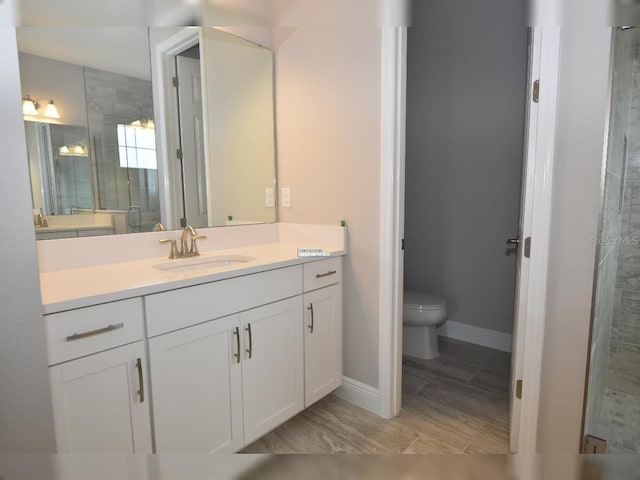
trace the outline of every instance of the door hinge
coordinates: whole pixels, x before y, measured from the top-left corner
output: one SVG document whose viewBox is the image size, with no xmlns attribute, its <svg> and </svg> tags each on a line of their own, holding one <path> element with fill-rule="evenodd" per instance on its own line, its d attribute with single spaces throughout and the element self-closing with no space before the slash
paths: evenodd
<svg viewBox="0 0 640 480">
<path fill-rule="evenodd" d="M 522 393 L 523 381 L 521 380 L 517 380 L 516 383 L 515 395 L 517 399 L 521 399 L 522 397 Z"/>
<path fill-rule="evenodd" d="M 401 240 L 401 250 L 404 250 L 405 248 L 405 240 L 403 237 Z"/>
<path fill-rule="evenodd" d="M 182 149 L 178 148 L 176 151 L 176 157 L 178 160 L 182 160 L 183 158 L 183 153 Z"/>
<path fill-rule="evenodd" d="M 175 77 L 172 77 L 172 83 L 173 87 L 178 88 L 179 86 L 179 78 L 177 76 L 173 76 Z"/>
<path fill-rule="evenodd" d="M 606 453 L 607 441 L 603 439 L 590 435 L 585 435 L 583 445 L 583 449 L 582 453 L 589 454 L 597 454 Z"/>
<path fill-rule="evenodd" d="M 525 238 L 524 251 L 524 255 L 526 258 L 530 258 L 531 248 L 531 237 L 527 237 Z"/>
<path fill-rule="evenodd" d="M 534 103 L 539 103 L 539 98 L 540 82 L 539 80 L 535 80 L 533 85 L 533 89 L 532 98 Z"/>
</svg>

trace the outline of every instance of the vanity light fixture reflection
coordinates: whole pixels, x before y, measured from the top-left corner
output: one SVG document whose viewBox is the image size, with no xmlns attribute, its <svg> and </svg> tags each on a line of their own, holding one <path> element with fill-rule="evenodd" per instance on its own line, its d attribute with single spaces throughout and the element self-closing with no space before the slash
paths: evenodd
<svg viewBox="0 0 640 480">
<path fill-rule="evenodd" d="M 29 95 L 27 95 L 23 98 L 22 105 L 23 115 L 37 115 L 37 110 L 40 106 L 35 101 L 31 99 Z"/>
<path fill-rule="evenodd" d="M 44 113 L 44 116 L 51 118 L 60 118 L 60 116 L 55 105 L 53 100 L 51 98 L 48 103 Z"/>
<path fill-rule="evenodd" d="M 153 119 L 149 118 L 144 118 L 142 119 L 136 120 L 130 123 L 129 125 L 135 127 L 146 128 L 151 129 L 155 129 L 155 123 Z"/>
<path fill-rule="evenodd" d="M 65 145 L 60 147 L 58 151 L 61 156 L 88 156 L 88 150 L 86 146 L 80 145 Z"/>
<path fill-rule="evenodd" d="M 41 107 L 37 100 L 42 100 L 44 99 L 33 100 L 28 94 L 23 97 L 22 107 L 24 115 L 37 115 L 37 110 Z M 44 112 L 44 116 L 50 118 L 55 118 L 59 120 L 60 116 L 54 103 L 53 99 L 49 99 L 46 107 Z"/>
</svg>

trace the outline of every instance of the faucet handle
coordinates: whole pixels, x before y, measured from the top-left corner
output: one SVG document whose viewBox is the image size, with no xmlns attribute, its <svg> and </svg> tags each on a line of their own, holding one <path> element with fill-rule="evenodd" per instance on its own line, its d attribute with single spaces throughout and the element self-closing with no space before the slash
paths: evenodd
<svg viewBox="0 0 640 480">
<path fill-rule="evenodd" d="M 207 237 L 208 236 L 204 235 L 197 234 L 191 238 L 191 244 L 190 255 L 193 256 L 199 256 L 200 254 L 197 245 L 197 240 L 200 239 L 206 239 Z"/>
<path fill-rule="evenodd" d="M 177 240 L 169 239 L 161 239 L 160 242 L 161 244 L 170 243 L 171 245 L 171 249 L 170 254 L 168 258 L 171 259 L 175 259 L 179 257 L 178 252 L 177 244 Z"/>
</svg>

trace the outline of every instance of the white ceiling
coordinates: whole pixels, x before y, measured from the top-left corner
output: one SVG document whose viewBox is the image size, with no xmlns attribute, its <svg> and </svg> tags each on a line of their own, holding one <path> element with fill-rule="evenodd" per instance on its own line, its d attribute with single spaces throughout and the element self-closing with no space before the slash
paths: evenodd
<svg viewBox="0 0 640 480">
<path fill-rule="evenodd" d="M 163 26 L 184 25 L 184 20 L 195 19 L 205 11 L 210 12 L 206 16 L 221 23 L 210 24 L 229 25 L 264 24 L 275 4 L 287 6 L 295 0 L 111 0 L 99 1 L 73 0 L 19 0 L 20 26 L 17 30 L 19 50 L 31 54 L 144 79 L 150 79 L 150 66 L 148 44 L 147 25 Z M 305 0 L 312 3 L 317 0 Z"/>
<path fill-rule="evenodd" d="M 19 11 L 21 25 L 30 26 L 147 26 L 147 14 L 152 6 L 154 0 L 112 0 L 102 1 L 70 0 L 19 0 Z"/>
<path fill-rule="evenodd" d="M 17 27 L 18 49 L 23 52 L 74 64 L 81 65 L 143 79 L 151 80 L 147 27 Z"/>
</svg>

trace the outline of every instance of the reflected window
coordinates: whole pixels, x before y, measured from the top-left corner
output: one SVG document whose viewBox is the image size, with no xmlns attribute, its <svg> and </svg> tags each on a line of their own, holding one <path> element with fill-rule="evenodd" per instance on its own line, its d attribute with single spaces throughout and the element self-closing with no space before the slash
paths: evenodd
<svg viewBox="0 0 640 480">
<path fill-rule="evenodd" d="M 118 142 L 120 165 L 123 168 L 136 168 L 157 170 L 157 163 L 155 137 L 155 130 L 149 127 L 137 126 L 132 125 L 118 124 L 117 129 Z"/>
</svg>

